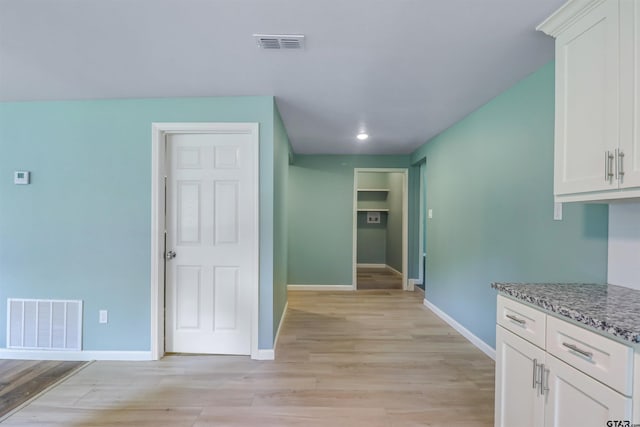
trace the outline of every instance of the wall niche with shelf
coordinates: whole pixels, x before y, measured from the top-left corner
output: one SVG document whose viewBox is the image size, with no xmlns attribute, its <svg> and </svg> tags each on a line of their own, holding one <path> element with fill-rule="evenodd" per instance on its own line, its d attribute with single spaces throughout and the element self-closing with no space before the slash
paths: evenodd
<svg viewBox="0 0 640 427">
<path fill-rule="evenodd" d="M 381 212 L 389 212 L 388 200 L 389 188 L 358 188 L 357 193 L 357 201 L 358 203 L 357 208 L 358 212 L 376 211 Z"/>
</svg>

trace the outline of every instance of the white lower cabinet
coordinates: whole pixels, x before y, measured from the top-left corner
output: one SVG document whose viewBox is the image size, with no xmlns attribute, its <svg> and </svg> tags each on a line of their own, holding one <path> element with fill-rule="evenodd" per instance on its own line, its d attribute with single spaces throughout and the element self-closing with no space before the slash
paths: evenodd
<svg viewBox="0 0 640 427">
<path fill-rule="evenodd" d="M 539 397 L 539 369 L 538 364 L 544 363 L 545 351 L 499 326 L 497 330 L 496 353 L 496 393 L 495 426 L 504 427 L 544 427 L 544 400 Z"/>
<path fill-rule="evenodd" d="M 572 329 L 577 327 L 554 317 L 538 312 L 549 319 L 537 319 L 537 323 L 546 323 L 546 328 L 541 341 L 539 333 L 535 337 L 525 333 L 527 320 L 523 315 L 515 318 L 501 315 L 506 310 L 521 313 L 529 307 L 499 295 L 498 324 L 496 330 L 496 352 L 495 427 L 603 427 L 619 421 L 632 425 L 633 411 L 633 398 L 613 389 L 620 383 L 612 370 L 612 378 L 600 375 L 597 380 L 588 374 L 592 368 L 595 372 L 603 372 L 607 366 L 598 357 L 598 352 L 607 353 L 606 341 L 611 341 L 611 353 L 621 353 L 615 347 L 622 345 L 585 329 L 578 328 L 594 337 L 579 335 L 584 340 L 570 340 L 569 337 L 578 336 Z M 571 357 L 575 357 L 575 366 L 571 366 L 572 359 L 567 356 L 568 363 L 550 354 L 548 339 L 557 339 L 558 331 L 568 331 L 563 336 L 561 347 L 570 352 Z M 633 364 L 617 363 L 627 376 L 632 377 Z M 510 327 L 510 321 L 523 326 L 521 331 Z M 529 341 L 541 342 L 544 348 Z M 558 351 L 553 345 L 550 351 Z"/>
<path fill-rule="evenodd" d="M 548 376 L 545 380 L 548 390 L 545 396 L 545 427 L 596 426 L 607 426 L 607 422 L 618 420 L 631 420 L 631 398 L 624 396 L 551 355 L 547 355 L 545 362 L 545 369 Z"/>
</svg>

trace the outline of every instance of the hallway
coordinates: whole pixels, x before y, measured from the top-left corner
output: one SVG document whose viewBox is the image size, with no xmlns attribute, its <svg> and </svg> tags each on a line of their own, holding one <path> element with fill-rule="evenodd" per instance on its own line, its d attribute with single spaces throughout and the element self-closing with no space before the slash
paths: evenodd
<svg viewBox="0 0 640 427">
<path fill-rule="evenodd" d="M 200 426 L 213 425 L 236 426 L 493 426 L 494 362 L 423 306 L 420 293 L 396 291 L 325 292 L 289 292 L 289 308 L 280 334 L 275 361 L 253 361 L 243 356 L 170 356 L 156 362 L 95 362 L 5 421 L 6 425 L 89 426 L 123 425 L 150 426 Z"/>
</svg>

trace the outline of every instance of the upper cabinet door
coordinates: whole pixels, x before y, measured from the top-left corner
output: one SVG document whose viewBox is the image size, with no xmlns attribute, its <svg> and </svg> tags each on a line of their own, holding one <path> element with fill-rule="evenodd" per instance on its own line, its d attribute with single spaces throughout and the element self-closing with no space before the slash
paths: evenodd
<svg viewBox="0 0 640 427">
<path fill-rule="evenodd" d="M 556 43 L 556 90 L 555 194 L 559 195 L 616 189 L 618 185 L 615 178 L 616 152 L 619 142 L 619 72 L 620 68 L 619 51 L 619 13 L 618 0 L 609 0 L 594 8 L 558 35 Z"/>
<path fill-rule="evenodd" d="M 623 173 L 620 177 L 620 189 L 640 188 L 640 2 L 636 1 L 629 2 L 625 1 L 621 3 L 620 17 L 621 21 L 621 68 L 620 72 L 621 78 L 620 94 L 621 98 L 621 121 L 620 152 L 623 156 L 619 161 L 618 166 Z"/>
</svg>

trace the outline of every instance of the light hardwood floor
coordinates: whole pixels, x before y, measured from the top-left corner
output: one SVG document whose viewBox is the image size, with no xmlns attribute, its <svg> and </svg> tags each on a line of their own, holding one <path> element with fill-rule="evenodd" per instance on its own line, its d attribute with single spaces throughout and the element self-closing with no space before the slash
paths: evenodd
<svg viewBox="0 0 640 427">
<path fill-rule="evenodd" d="M 146 426 L 423 426 L 493 426 L 494 362 L 422 306 L 422 294 L 399 291 L 305 292 L 289 292 L 289 310 L 281 331 L 275 361 L 252 361 L 248 357 L 216 356 L 170 356 L 156 362 L 95 362 L 41 397 L 5 421 L 7 426 L 96 426 L 119 425 Z"/>
<path fill-rule="evenodd" d="M 402 275 L 385 268 L 377 268 L 357 267 L 357 286 L 358 290 L 389 289 L 402 289 Z"/>
<path fill-rule="evenodd" d="M 50 387 L 84 366 L 88 362 L 50 361 L 13 360 L 1 359 L 0 364 L 0 421 L 12 411 L 25 403 L 44 390 Z"/>
</svg>

